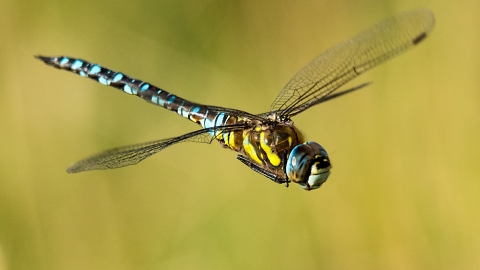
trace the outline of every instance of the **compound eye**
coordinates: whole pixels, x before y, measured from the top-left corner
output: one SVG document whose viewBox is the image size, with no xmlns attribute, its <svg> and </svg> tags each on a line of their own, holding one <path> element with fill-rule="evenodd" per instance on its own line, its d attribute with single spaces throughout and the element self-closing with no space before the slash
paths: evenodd
<svg viewBox="0 0 480 270">
<path fill-rule="evenodd" d="M 316 189 L 320 187 L 327 179 L 330 173 L 331 165 L 328 155 L 326 151 L 322 146 L 317 143 L 313 142 L 307 142 L 306 144 L 311 147 L 315 155 L 311 165 L 311 170 L 310 175 L 308 181 L 308 186 L 310 186 L 310 189 Z"/>
<path fill-rule="evenodd" d="M 314 151 L 315 155 L 320 155 L 328 158 L 328 154 L 324 148 L 316 142 L 309 141 L 304 144 L 310 146 L 313 151 Z"/>
<path fill-rule="evenodd" d="M 306 182 L 310 172 L 311 163 L 315 155 L 314 151 L 309 146 L 304 144 L 296 145 L 291 152 L 286 165 L 286 171 L 288 179 L 294 182 L 298 183 L 302 183 Z"/>
<path fill-rule="evenodd" d="M 307 142 L 303 144 L 295 146 L 292 150 L 286 164 L 286 171 L 288 179 L 296 183 L 300 184 L 301 187 L 306 190 L 311 190 L 319 188 L 327 179 L 330 173 L 331 166 L 328 154 L 322 146 L 314 142 Z"/>
</svg>

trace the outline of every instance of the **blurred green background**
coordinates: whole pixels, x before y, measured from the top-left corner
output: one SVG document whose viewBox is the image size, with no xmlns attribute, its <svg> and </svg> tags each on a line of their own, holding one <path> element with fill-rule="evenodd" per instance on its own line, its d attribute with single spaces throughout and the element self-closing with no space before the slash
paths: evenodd
<svg viewBox="0 0 480 270">
<path fill-rule="evenodd" d="M 0 0 L 0 150 L 0 269 L 480 269 L 480 34 L 480 1 L 397 1 L 389 0 L 341 1 L 92 1 L 24 1 Z M 255 113 L 266 112 L 279 91 L 296 72 L 321 52 L 389 16 L 417 7 L 428 7 L 435 12 L 437 23 L 432 35 L 419 46 L 363 75 L 348 85 L 373 82 L 368 88 L 314 108 L 294 119 L 309 139 L 320 142 L 331 155 L 333 170 L 328 182 L 318 191 L 306 192 L 295 185 L 289 188 L 274 184 L 238 162 L 234 153 L 223 149 L 217 144 L 179 144 L 137 165 L 115 170 L 67 174 L 65 168 L 79 159 L 109 148 L 175 136 L 195 130 L 197 126 L 168 111 L 81 77 L 48 67 L 32 57 L 36 54 L 79 57 L 144 80 L 196 102 L 236 108 Z"/>
</svg>

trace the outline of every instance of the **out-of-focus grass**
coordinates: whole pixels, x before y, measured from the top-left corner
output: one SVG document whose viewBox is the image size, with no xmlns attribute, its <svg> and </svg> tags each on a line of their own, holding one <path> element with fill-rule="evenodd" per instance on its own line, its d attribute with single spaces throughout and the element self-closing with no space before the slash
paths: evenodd
<svg viewBox="0 0 480 270">
<path fill-rule="evenodd" d="M 480 145 L 479 36 L 476 31 L 480 23 L 479 4 L 472 1 L 407 3 L 403 1 L 204 1 L 101 1 L 6 1 L 0 2 L 0 86 L 0 269 L 405 269 L 478 269 L 480 265 L 480 207 Z M 172 147 L 136 166 L 121 169 L 68 175 L 64 170 L 73 161 L 107 148 L 174 136 L 194 130 L 196 126 L 167 111 L 77 76 L 50 68 L 32 57 L 37 54 L 81 57 L 150 82 L 193 101 L 259 112 L 266 111 L 276 95 L 291 76 L 316 55 L 386 17 L 420 6 L 430 7 L 436 15 L 437 25 L 432 35 L 417 48 L 363 75 L 352 84 L 373 81 L 368 88 L 310 110 L 294 119 L 308 138 L 319 142 L 330 152 L 334 168 L 329 181 L 319 191 L 307 193 L 294 186 L 288 189 L 274 184 L 249 170 L 235 160 L 235 154 L 216 145 L 184 144 Z"/>
</svg>

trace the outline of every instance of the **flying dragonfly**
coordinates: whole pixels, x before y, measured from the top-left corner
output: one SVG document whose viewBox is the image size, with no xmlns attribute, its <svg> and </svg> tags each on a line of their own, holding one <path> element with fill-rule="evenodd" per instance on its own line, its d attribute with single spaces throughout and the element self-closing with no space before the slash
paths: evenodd
<svg viewBox="0 0 480 270">
<path fill-rule="evenodd" d="M 305 141 L 304 137 L 294 124 L 292 117 L 316 105 L 352 92 L 368 85 L 363 84 L 356 87 L 338 92 L 334 92 L 353 78 L 417 45 L 429 35 L 434 27 L 435 21 L 433 13 L 427 9 L 418 9 L 405 12 L 382 21 L 365 30 L 354 37 L 331 48 L 314 59 L 291 79 L 281 91 L 271 105 L 269 113 L 253 114 L 240 110 L 215 106 L 204 105 L 188 101 L 151 84 L 87 61 L 64 56 L 56 57 L 35 56 L 45 63 L 54 67 L 76 73 L 83 77 L 88 77 L 102 84 L 116 88 L 128 94 L 137 96 L 151 103 L 165 108 L 199 125 L 201 129 L 176 137 L 107 150 L 75 163 L 67 169 L 67 173 L 75 173 L 84 171 L 117 168 L 135 164 L 168 147 L 181 142 L 193 142 L 210 143 L 215 140 L 222 146 L 238 153 L 237 159 L 250 168 L 273 181 L 288 186 L 292 182 L 298 184 L 305 190 L 313 190 L 319 188 L 329 177 L 332 166 L 327 152 L 320 144 L 310 141 Z"/>
</svg>

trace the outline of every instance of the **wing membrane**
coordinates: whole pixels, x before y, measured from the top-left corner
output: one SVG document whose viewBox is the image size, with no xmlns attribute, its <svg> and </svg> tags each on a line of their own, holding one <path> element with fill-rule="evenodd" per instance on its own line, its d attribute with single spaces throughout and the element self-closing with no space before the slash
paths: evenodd
<svg viewBox="0 0 480 270">
<path fill-rule="evenodd" d="M 292 109 L 288 115 L 288 117 L 292 117 L 314 106 L 319 104 L 336 98 L 353 92 L 363 88 L 371 84 L 372 83 L 363 83 L 363 84 L 338 92 L 324 96 L 324 97 L 312 100 L 311 102 L 305 103 Z M 269 119 L 272 114 L 275 115 L 282 115 L 283 111 L 270 111 L 272 112 L 267 112 L 259 114 L 257 116 L 264 119 Z"/>
<path fill-rule="evenodd" d="M 116 148 L 102 152 L 93 156 L 80 161 L 67 168 L 67 173 L 74 173 L 91 170 L 97 170 L 118 168 L 139 163 L 141 161 L 153 155 L 174 144 L 184 142 L 211 143 L 214 139 L 209 132 L 226 132 L 236 130 L 244 126 L 242 125 L 232 125 L 228 126 L 216 127 L 199 130 L 176 137 L 128 146 Z"/>
<path fill-rule="evenodd" d="M 324 98 L 349 81 L 364 72 L 416 45 L 426 37 L 433 29 L 435 22 L 433 13 L 426 8 L 405 12 L 385 20 L 362 32 L 353 38 L 335 46 L 317 57 L 301 70 L 290 80 L 277 97 L 271 106 L 271 111 L 280 111 L 282 116 L 287 116 L 295 109 L 309 103 L 317 104 L 316 101 Z"/>
</svg>

